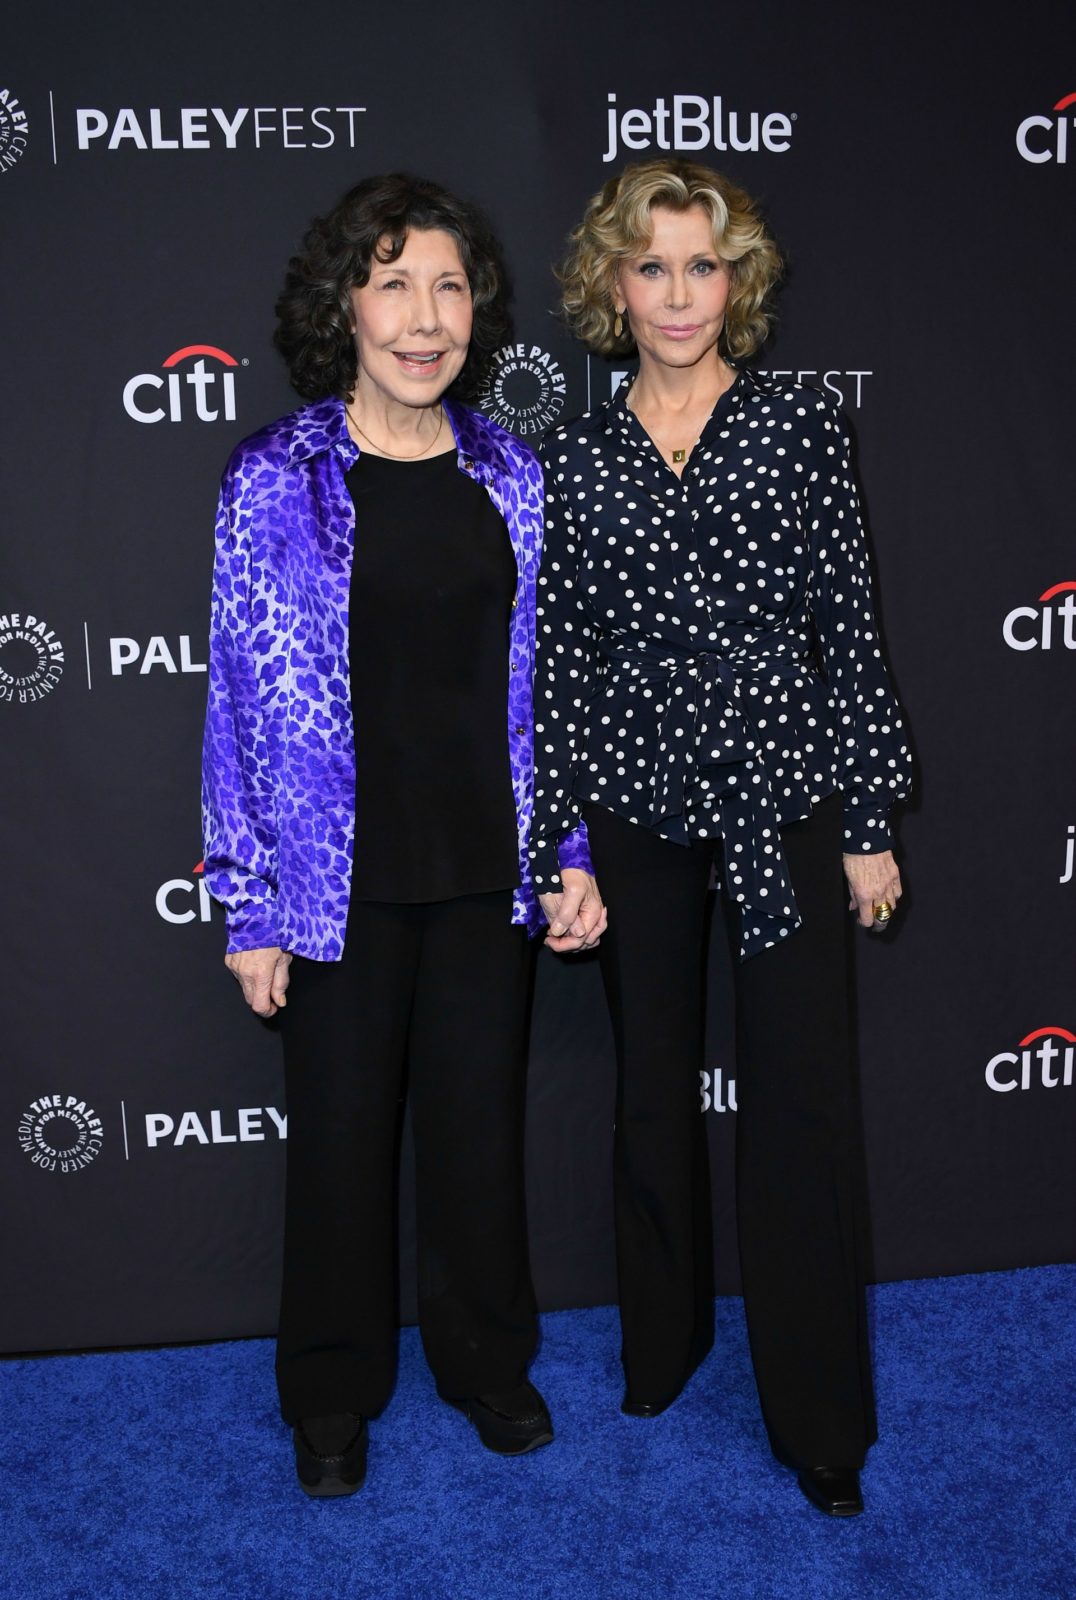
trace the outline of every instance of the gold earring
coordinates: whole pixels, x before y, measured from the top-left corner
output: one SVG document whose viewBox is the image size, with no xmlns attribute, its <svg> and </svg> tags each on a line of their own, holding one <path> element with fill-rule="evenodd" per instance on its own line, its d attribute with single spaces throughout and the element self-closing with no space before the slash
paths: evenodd
<svg viewBox="0 0 1076 1600">
<path fill-rule="evenodd" d="M 623 333 L 623 321 L 622 314 L 618 311 L 615 316 L 613 328 L 615 338 L 620 339 Z"/>
</svg>

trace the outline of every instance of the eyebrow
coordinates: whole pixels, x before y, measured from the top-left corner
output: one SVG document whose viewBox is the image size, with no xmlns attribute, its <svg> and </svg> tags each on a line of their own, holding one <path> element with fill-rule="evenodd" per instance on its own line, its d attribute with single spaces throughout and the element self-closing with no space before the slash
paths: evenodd
<svg viewBox="0 0 1076 1600">
<path fill-rule="evenodd" d="M 691 262 L 706 259 L 721 259 L 716 250 L 712 249 L 696 253 L 687 259 Z M 661 263 L 667 259 L 659 253 L 652 251 L 646 251 L 634 259 L 641 260 L 651 260 Z"/>
<path fill-rule="evenodd" d="M 398 262 L 381 262 L 375 261 L 372 265 L 370 271 L 372 276 L 375 272 L 382 271 L 391 273 L 395 275 L 412 276 L 412 269 L 400 266 Z M 466 270 L 461 266 L 454 268 L 446 268 L 434 275 L 438 278 L 454 276 L 466 276 Z"/>
</svg>

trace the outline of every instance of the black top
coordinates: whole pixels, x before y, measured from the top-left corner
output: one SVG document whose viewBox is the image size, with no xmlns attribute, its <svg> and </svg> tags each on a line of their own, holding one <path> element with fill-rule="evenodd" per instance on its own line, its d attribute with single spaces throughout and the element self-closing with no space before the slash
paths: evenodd
<svg viewBox="0 0 1076 1600">
<path fill-rule="evenodd" d="M 869 564 L 846 426 L 838 411 L 817 391 L 743 371 L 719 401 L 679 479 L 625 403 L 626 389 L 596 411 L 547 435 L 542 451 L 547 483 L 547 522 L 538 597 L 536 680 L 536 791 L 531 846 L 536 888 L 555 888 L 555 839 L 578 824 L 580 800 L 594 801 L 677 842 L 723 837 L 726 886 L 744 909 L 743 948 L 751 954 L 786 936 L 799 922 L 777 832 L 836 789 L 843 791 L 846 852 L 868 853 L 889 848 L 888 808 L 908 791 L 910 762 L 873 615 Z"/>
<path fill-rule="evenodd" d="M 351 689 L 356 741 L 356 840 L 352 895 L 359 899 L 414 903 L 513 888 L 520 882 L 515 806 L 511 784 L 506 709 L 509 619 L 518 577 L 507 526 L 483 489 L 459 469 L 455 451 L 425 460 L 407 463 L 363 454 L 345 477 L 357 514 L 349 615 Z"/>
</svg>

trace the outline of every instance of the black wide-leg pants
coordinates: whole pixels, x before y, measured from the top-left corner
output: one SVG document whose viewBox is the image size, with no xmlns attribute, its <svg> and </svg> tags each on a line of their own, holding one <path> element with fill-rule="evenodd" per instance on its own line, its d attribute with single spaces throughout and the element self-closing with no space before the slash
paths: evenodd
<svg viewBox="0 0 1076 1600">
<path fill-rule="evenodd" d="M 751 1353 L 765 1422 L 776 1451 L 800 1466 L 860 1467 L 876 1433 L 862 1266 L 866 1242 L 866 1192 L 857 1082 L 850 1033 L 847 952 L 849 918 L 841 866 L 842 802 L 836 795 L 818 805 L 810 818 L 780 830 L 803 926 L 778 945 L 743 962 L 738 961 L 738 911 L 727 919 L 737 953 L 735 987 L 737 1054 L 736 1186 L 740 1261 Z M 619 1059 L 615 1147 L 615 1206 L 624 1366 L 631 1400 L 660 1404 L 674 1397 L 712 1343 L 712 1252 L 707 1140 L 698 1089 L 703 1047 L 708 888 L 719 840 L 683 848 L 594 805 L 583 807 L 597 879 L 609 911 L 609 929 L 598 947 Z"/>
<path fill-rule="evenodd" d="M 340 963 L 293 959 L 287 1007 L 282 1010 L 288 1125 L 284 1272 L 276 1367 L 284 1421 L 346 1412 L 375 1415 L 387 1401 L 395 1375 L 397 1334 L 396 1241 L 398 1152 L 403 1098 L 409 1087 L 416 1157 L 419 1320 L 424 1348 L 440 1392 L 451 1398 L 501 1391 L 521 1382 L 536 1345 L 536 1311 L 527 1258 L 522 1148 L 529 955 L 526 932 L 511 923 L 510 890 L 420 905 L 352 902 Z"/>
</svg>

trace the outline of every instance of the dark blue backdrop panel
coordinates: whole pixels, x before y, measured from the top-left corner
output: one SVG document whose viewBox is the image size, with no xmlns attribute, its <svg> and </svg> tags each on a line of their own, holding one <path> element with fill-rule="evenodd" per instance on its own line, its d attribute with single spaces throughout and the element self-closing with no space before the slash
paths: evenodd
<svg viewBox="0 0 1076 1600">
<path fill-rule="evenodd" d="M 790 263 L 778 333 L 759 364 L 822 386 L 841 401 L 857 437 L 891 658 L 917 747 L 919 792 L 901 827 L 907 907 L 891 936 L 857 941 L 857 996 L 877 1275 L 890 1277 L 1036 1264 L 1072 1256 L 1074 834 L 1072 684 L 1076 650 L 1071 374 L 1076 126 L 1070 19 L 1062 6 L 807 7 L 785 0 L 732 9 L 686 0 L 657 27 L 652 6 L 385 6 L 267 3 L 205 12 L 105 3 L 78 29 L 46 5 L 7 28 L 0 74 L 0 193 L 6 333 L 0 651 L 4 764 L 7 1069 L 0 1098 L 0 1192 L 9 1219 L 0 1347 L 35 1349 L 267 1333 L 274 1326 L 286 1116 L 275 1030 L 248 1016 L 222 964 L 223 921 L 201 889 L 197 787 L 213 508 L 220 469 L 234 441 L 296 402 L 269 341 L 282 272 L 309 219 L 364 173 L 409 166 L 472 195 L 492 211 L 516 280 L 516 341 L 501 354 L 486 406 L 527 437 L 607 396 L 618 367 L 589 359 L 556 321 L 552 264 L 585 200 L 622 160 L 674 147 L 713 163 L 760 196 Z M 614 1298 L 609 1169 L 613 1106 L 612 1047 L 595 962 L 537 956 L 528 1138 L 533 1267 L 544 1307 Z M 700 1110 L 711 1131 L 719 1284 L 737 1285 L 731 1166 L 736 1078 L 728 958 L 716 938 Z M 409 1168 L 405 1155 L 401 1229 L 403 1314 L 412 1308 Z"/>
</svg>

